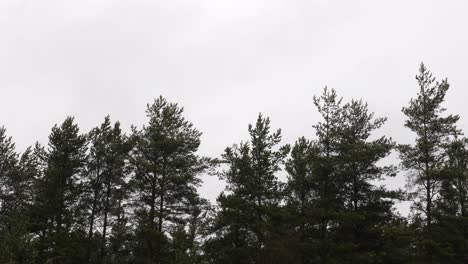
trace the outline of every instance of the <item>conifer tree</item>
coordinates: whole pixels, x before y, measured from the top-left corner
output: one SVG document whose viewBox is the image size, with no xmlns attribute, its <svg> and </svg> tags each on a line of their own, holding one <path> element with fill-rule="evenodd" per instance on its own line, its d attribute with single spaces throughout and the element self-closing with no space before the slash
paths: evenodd
<svg viewBox="0 0 468 264">
<path fill-rule="evenodd" d="M 338 255 L 333 253 L 337 247 L 334 238 L 334 234 L 340 218 L 340 213 L 343 212 L 343 199 L 344 185 L 340 178 L 339 155 L 339 149 L 341 141 L 341 136 L 342 124 L 345 122 L 344 117 L 342 99 L 339 97 L 334 89 L 325 88 L 322 94 L 314 97 L 314 104 L 323 120 L 313 126 L 315 130 L 315 138 L 313 146 L 311 150 L 312 167 L 314 172 L 312 175 L 314 184 L 311 191 L 315 192 L 313 206 L 313 224 L 316 228 L 314 236 L 318 239 L 317 246 L 313 251 L 313 261 L 325 263 L 336 261 Z"/>
<path fill-rule="evenodd" d="M 444 101 L 449 85 L 446 79 L 437 82 L 430 71 L 422 64 L 416 77 L 419 87 L 419 91 L 416 98 L 412 99 L 407 107 L 401 109 L 407 118 L 405 125 L 409 129 L 416 134 L 415 144 L 399 146 L 401 160 L 404 168 L 408 170 L 408 179 L 410 184 L 413 188 L 413 192 L 415 203 L 416 216 L 420 216 L 424 224 L 421 245 L 424 251 L 423 258 L 427 263 L 432 263 L 436 260 L 434 254 L 438 249 L 437 243 L 433 238 L 434 210 L 434 201 L 439 198 L 441 183 L 441 172 L 447 157 L 445 147 L 449 140 L 451 135 L 459 132 L 456 128 L 456 124 L 459 118 L 457 115 L 444 115 L 445 109 L 442 105 Z"/>
<path fill-rule="evenodd" d="M 468 208 L 468 138 L 459 138 L 456 134 L 453 140 L 446 146 L 447 160 L 442 172 L 440 197 L 435 204 L 435 217 L 438 223 L 436 227 L 438 232 L 435 232 L 436 240 L 441 244 L 445 245 L 445 259 L 450 260 L 451 263 L 466 263 L 468 260 Z"/>
<path fill-rule="evenodd" d="M 296 244 L 297 252 L 290 252 L 295 255 L 293 263 L 308 263 L 315 258 L 318 252 L 318 248 L 315 243 L 318 239 L 316 226 L 319 222 L 316 216 L 318 212 L 316 209 L 318 197 L 314 166 L 316 166 L 313 155 L 316 147 L 313 142 L 308 140 L 304 137 L 300 137 L 295 143 L 292 148 L 290 158 L 287 160 L 285 168 L 288 174 L 286 188 L 285 192 L 286 196 L 285 201 L 286 202 L 285 209 L 289 217 L 284 220 L 288 222 L 287 229 L 291 230 L 292 239 L 289 243 Z"/>
<path fill-rule="evenodd" d="M 12 186 L 11 182 L 15 175 L 17 171 L 18 159 L 18 155 L 15 150 L 15 146 L 11 137 L 6 136 L 6 130 L 4 127 L 0 127 L 0 234 L 6 232 L 7 226 L 7 219 L 9 213 L 13 211 L 14 203 L 17 201 L 12 201 L 11 196 L 14 191 L 12 190 Z"/>
<path fill-rule="evenodd" d="M 290 158 L 285 165 L 288 173 L 287 192 L 287 210 L 292 218 L 288 220 L 292 226 L 290 227 L 296 235 L 298 242 L 297 263 L 324 263 L 333 262 L 336 257 L 333 253 L 337 247 L 334 243 L 334 227 L 338 226 L 339 213 L 343 211 L 343 198 L 344 186 L 341 180 L 338 165 L 340 159 L 338 155 L 344 121 L 342 99 L 338 97 L 334 89 L 325 88 L 322 94 L 314 97 L 314 103 L 320 115 L 322 120 L 313 126 L 315 130 L 315 138 L 311 141 L 303 137 L 298 139 L 293 147 Z"/>
<path fill-rule="evenodd" d="M 36 204 L 36 219 L 39 229 L 39 239 L 38 249 L 40 253 L 38 262 L 61 263 L 65 262 L 74 263 L 85 263 L 85 228 L 86 224 L 83 220 L 85 214 L 81 206 L 82 193 L 83 171 L 86 155 L 86 136 L 79 133 L 79 128 L 72 117 L 68 117 L 60 126 L 54 126 L 49 137 L 49 147 L 45 156 L 46 168 L 44 174 L 38 184 Z"/>
<path fill-rule="evenodd" d="M 222 157 L 227 168 L 222 175 L 227 184 L 226 190 L 219 196 L 218 201 L 220 210 L 213 226 L 218 237 L 209 242 L 208 246 L 211 253 L 211 259 L 213 263 L 275 263 L 275 259 L 270 255 L 269 244 L 275 238 L 273 221 L 278 213 L 279 207 L 282 200 L 282 190 L 276 174 L 289 151 L 289 145 L 278 147 L 281 141 L 281 130 L 272 133 L 270 129 L 270 119 L 259 115 L 255 126 L 249 125 L 250 141 L 226 149 Z"/>
<path fill-rule="evenodd" d="M 380 166 L 376 164 L 391 153 L 393 142 L 385 137 L 369 140 L 373 133 L 384 124 L 386 118 L 374 118 L 374 114 L 369 111 L 366 103 L 354 100 L 343 105 L 335 92 L 326 88 L 320 97 L 315 97 L 315 103 L 323 120 L 314 126 L 316 130 L 316 139 L 311 142 L 301 137 L 295 144 L 286 166 L 288 177 L 287 189 L 288 193 L 287 204 L 293 218 L 291 222 L 295 224 L 299 239 L 300 253 L 299 263 L 318 262 L 322 263 L 345 262 L 375 263 L 385 251 L 379 245 L 383 237 L 383 226 L 392 221 L 394 216 L 392 212 L 393 199 L 398 198 L 398 193 L 386 191 L 383 187 L 374 186 L 374 182 L 386 176 L 395 175 L 393 166 Z"/>
<path fill-rule="evenodd" d="M 29 223 L 28 212 L 30 208 L 33 197 L 33 183 L 37 175 L 35 157 L 33 152 L 30 147 L 19 157 L 15 150 L 15 146 L 10 137 L 6 137 L 6 130 L 0 126 L 0 263 L 32 263 L 34 255 L 33 251 L 32 236 L 28 233 Z"/>
<path fill-rule="evenodd" d="M 188 207 L 191 198 L 196 192 L 196 188 L 200 182 L 198 176 L 206 167 L 206 160 L 199 157 L 196 153 L 199 147 L 201 134 L 183 115 L 183 109 L 175 103 L 171 103 L 162 97 L 158 97 L 153 104 L 148 105 L 146 112 L 150 122 L 139 131 L 135 129 L 133 139 L 135 143 L 132 158 L 135 169 L 135 176 L 132 182 L 136 192 L 137 210 L 139 221 L 138 245 L 142 260 L 160 263 L 167 263 L 165 259 L 170 258 L 169 253 L 165 248 L 169 242 L 166 235 L 170 226 L 178 223 L 189 214 Z"/>
<path fill-rule="evenodd" d="M 313 178 L 312 143 L 304 137 L 300 137 L 295 143 L 292 148 L 290 157 L 286 163 L 286 170 L 288 174 L 288 180 L 286 188 L 287 197 L 286 200 L 288 208 L 295 214 L 295 223 L 299 228 L 299 237 L 301 244 L 305 242 L 308 232 L 306 229 L 311 226 L 308 223 L 311 217 L 310 212 L 312 202 L 315 197 L 315 193 L 313 187 L 315 183 Z"/>
<path fill-rule="evenodd" d="M 400 198 L 399 192 L 388 191 L 384 186 L 376 186 L 376 182 L 395 175 L 395 168 L 391 166 L 383 166 L 378 163 L 388 156 L 393 148 L 394 144 L 392 140 L 384 136 L 374 139 L 370 138 L 385 122 L 387 118 L 375 118 L 373 113 L 368 110 L 367 104 L 361 101 L 353 100 L 343 106 L 343 122 L 340 126 L 340 141 L 338 151 L 339 180 L 343 187 L 343 212 L 337 232 L 337 241 L 343 241 L 347 247 L 341 257 L 352 263 L 375 263 L 387 256 L 385 250 L 381 247 L 381 243 L 385 236 L 383 227 L 393 221 L 394 217 L 392 209 L 395 200 Z"/>
<path fill-rule="evenodd" d="M 87 184 L 90 199 L 85 199 L 89 209 L 88 239 L 96 242 L 94 249 L 99 248 L 99 253 L 96 249 L 94 258 L 101 262 L 105 259 L 108 233 L 112 214 L 119 206 L 122 207 L 122 203 L 118 203 L 119 199 L 126 198 L 128 192 L 125 177 L 127 176 L 126 169 L 126 163 L 130 149 L 130 146 L 121 131 L 119 121 L 112 126 L 109 116 L 106 116 L 104 122 L 98 127 L 92 129 L 88 136 L 91 145 L 87 161 L 87 175 L 88 179 Z M 99 219 L 101 223 L 101 231 L 98 237 L 94 239 L 94 235 L 97 230 L 94 222 Z M 88 259 L 91 259 L 91 254 L 92 242 L 88 246 Z"/>
<path fill-rule="evenodd" d="M 6 251 L 0 252 L 0 263 L 30 263 L 34 260 L 35 254 L 33 246 L 33 237 L 30 233 L 30 212 L 35 195 L 34 188 L 35 181 L 39 175 L 39 158 L 35 150 L 29 147 L 21 154 L 14 172 L 10 176 L 6 183 L 8 187 L 7 203 L 9 208 L 8 212 L 4 212 L 3 217 L 5 217 L 8 231 L 5 238 L 3 237 L 4 246 L 0 246 Z"/>
</svg>

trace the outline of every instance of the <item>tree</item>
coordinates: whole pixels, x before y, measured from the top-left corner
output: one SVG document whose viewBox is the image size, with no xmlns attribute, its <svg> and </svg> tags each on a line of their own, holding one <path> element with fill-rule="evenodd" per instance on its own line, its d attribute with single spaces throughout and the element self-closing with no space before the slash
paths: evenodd
<svg viewBox="0 0 468 264">
<path fill-rule="evenodd" d="M 400 145 L 399 148 L 403 168 L 408 169 L 408 177 L 409 183 L 413 188 L 413 193 L 415 200 L 415 208 L 417 213 L 423 218 L 424 224 L 423 238 L 422 243 L 425 250 L 424 254 L 425 261 L 431 264 L 434 260 L 434 256 L 433 252 L 437 251 L 437 243 L 433 238 L 434 202 L 439 196 L 441 181 L 441 172 L 447 157 L 445 147 L 451 135 L 458 132 L 455 125 L 459 118 L 457 115 L 448 115 L 444 116 L 445 108 L 442 107 L 449 85 L 446 79 L 440 82 L 436 82 L 430 71 L 421 63 L 419 73 L 416 77 L 420 89 L 417 97 L 411 100 L 408 106 L 401 109 L 407 118 L 405 126 L 417 135 L 414 145 Z"/>
<path fill-rule="evenodd" d="M 72 117 L 68 117 L 60 126 L 55 125 L 49 137 L 49 147 L 45 156 L 46 168 L 43 177 L 39 179 L 37 190 L 36 209 L 35 214 L 40 238 L 38 248 L 41 253 L 38 262 L 47 263 L 65 262 L 70 263 L 83 263 L 85 254 L 84 230 L 86 223 L 82 220 L 85 214 L 81 207 L 83 172 L 86 155 L 86 137 L 80 134 L 78 126 Z"/>
<path fill-rule="evenodd" d="M 292 230 L 294 235 L 297 235 L 297 246 L 299 249 L 297 263 L 306 263 L 310 261 L 317 251 L 312 242 L 316 223 L 314 206 L 314 202 L 317 197 L 317 193 L 315 187 L 316 182 L 314 180 L 315 173 L 313 156 L 313 143 L 304 137 L 300 137 L 295 143 L 292 148 L 290 158 L 287 160 L 285 168 L 288 174 L 288 179 L 286 187 L 286 209 L 289 213 L 290 217 L 288 221 Z"/>
<path fill-rule="evenodd" d="M 368 110 L 368 105 L 360 100 L 353 100 L 343 106 L 343 122 L 340 128 L 340 141 L 338 151 L 339 181 L 343 187 L 343 212 L 337 234 L 338 241 L 347 241 L 343 244 L 348 246 L 342 257 L 351 263 L 374 263 L 385 258 L 386 252 L 381 243 L 385 238 L 384 227 L 394 220 L 392 209 L 395 200 L 400 198 L 400 192 L 387 191 L 384 186 L 376 186 L 376 183 L 386 177 L 395 176 L 395 166 L 383 166 L 378 164 L 390 154 L 394 146 L 393 140 L 383 136 L 372 140 L 370 137 L 385 123 L 386 118 L 375 118 L 373 113 Z"/>
<path fill-rule="evenodd" d="M 37 175 L 36 166 L 36 157 L 30 147 L 19 157 L 15 151 L 15 147 L 10 137 L 6 137 L 6 130 L 0 126 L 0 263 L 32 263 L 34 255 L 32 246 L 32 236 L 28 233 L 29 221 L 27 213 L 31 205 L 33 197 L 33 183 Z"/>
<path fill-rule="evenodd" d="M 87 160 L 87 188 L 90 198 L 85 202 L 88 206 L 89 215 L 88 238 L 90 242 L 88 245 L 87 256 L 90 260 L 92 242 L 97 241 L 96 247 L 100 249 L 95 251 L 95 257 L 101 263 L 105 260 L 108 231 L 110 224 L 110 219 L 114 211 L 119 210 L 123 207 L 122 200 L 128 196 L 127 185 L 125 177 L 127 177 L 127 163 L 131 147 L 126 138 L 122 133 L 119 121 L 112 126 L 109 116 L 106 116 L 104 121 L 100 126 L 91 130 L 88 136 L 91 143 Z M 102 221 L 101 235 L 97 238 L 93 240 L 96 230 L 95 223 L 98 218 Z"/>
<path fill-rule="evenodd" d="M 273 251 L 268 249 L 270 243 L 275 236 L 273 219 L 277 216 L 282 197 L 281 185 L 276 176 L 289 150 L 289 145 L 278 147 L 281 141 L 281 129 L 271 134 L 270 127 L 270 119 L 259 115 L 255 126 L 249 125 L 250 142 L 227 148 L 222 157 L 228 168 L 224 172 L 221 177 L 226 181 L 227 185 L 225 192 L 220 195 L 218 199 L 220 210 L 217 217 L 214 229 L 219 237 L 209 242 L 210 250 L 216 250 L 212 254 L 212 261 L 216 263 L 222 262 L 233 263 L 274 263 L 279 260 L 274 258 Z"/>
<path fill-rule="evenodd" d="M 466 263 L 468 260 L 468 255 L 467 251 L 468 245 L 468 208 L 467 210 L 468 200 L 468 139 L 459 137 L 455 135 L 452 141 L 446 146 L 447 160 L 442 171 L 440 194 L 440 198 L 435 203 L 435 211 L 434 215 L 438 222 L 436 235 L 436 239 L 439 243 L 444 245 L 445 256 L 444 257 L 452 263 Z"/>
<path fill-rule="evenodd" d="M 6 219 L 10 212 L 14 210 L 13 206 L 14 208 L 16 201 L 10 197 L 14 193 L 11 182 L 17 170 L 18 160 L 18 155 L 15 151 L 15 146 L 12 141 L 11 137 L 7 137 L 6 133 L 6 129 L 4 127 L 0 127 L 0 230 L 2 233 L 6 231 L 7 228 Z"/>
<path fill-rule="evenodd" d="M 300 248 L 299 263 L 319 262 L 324 263 L 344 262 L 375 263 L 385 252 L 381 244 L 384 233 L 383 227 L 394 220 L 392 209 L 394 199 L 398 198 L 398 192 L 389 192 L 385 188 L 376 186 L 375 182 L 386 176 L 394 176 L 393 166 L 379 166 L 379 162 L 390 154 L 394 144 L 391 140 L 385 137 L 370 140 L 371 135 L 384 124 L 386 118 L 374 118 L 374 114 L 369 112 L 367 104 L 356 100 L 343 104 L 335 91 L 325 88 L 323 94 L 314 100 L 323 121 L 314 126 L 316 130 L 316 138 L 310 141 L 302 137 L 295 144 L 291 153 L 291 157 L 285 165 L 288 173 L 287 192 L 287 205 L 292 217 L 289 221 L 298 235 Z"/>
<path fill-rule="evenodd" d="M 334 235 L 339 222 L 341 212 L 343 212 L 344 183 L 340 177 L 340 158 L 339 154 L 342 134 L 342 126 L 345 122 L 343 110 L 342 98 L 339 97 L 334 89 L 328 89 L 326 86 L 323 92 L 320 96 L 314 96 L 314 104 L 323 120 L 313 126 L 315 130 L 315 139 L 313 142 L 310 154 L 310 165 L 313 172 L 311 181 L 313 184 L 310 191 L 314 194 L 312 210 L 309 214 L 312 222 L 308 224 L 314 227 L 311 235 L 316 238 L 315 246 L 307 250 L 313 252 L 311 261 L 325 263 L 333 263 L 339 255 L 333 253 L 338 247 Z"/>
<path fill-rule="evenodd" d="M 201 133 L 188 121 L 183 116 L 183 109 L 175 103 L 171 103 L 162 97 L 160 97 L 147 107 L 148 125 L 143 127 L 141 131 L 134 130 L 133 139 L 135 143 L 132 158 L 135 169 L 135 176 L 132 181 L 137 197 L 137 213 L 140 218 L 139 228 L 140 232 L 139 238 L 144 240 L 139 245 L 148 249 L 142 258 L 161 263 L 164 254 L 162 246 L 157 248 L 154 239 L 160 240 L 161 244 L 168 244 L 166 234 L 170 226 L 179 223 L 189 212 L 190 199 L 196 192 L 196 188 L 200 182 L 198 175 L 207 168 L 207 161 L 196 154 L 200 144 Z M 149 237 L 145 238 L 146 234 L 154 238 Z"/>
</svg>

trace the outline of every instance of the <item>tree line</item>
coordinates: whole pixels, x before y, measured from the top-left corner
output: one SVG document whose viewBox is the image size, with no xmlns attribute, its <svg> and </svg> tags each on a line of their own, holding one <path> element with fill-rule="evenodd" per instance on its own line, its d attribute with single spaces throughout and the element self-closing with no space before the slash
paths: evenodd
<svg viewBox="0 0 468 264">
<path fill-rule="evenodd" d="M 404 126 L 415 135 L 413 144 L 398 144 L 389 137 L 376 135 L 387 119 L 375 116 L 363 100 L 344 100 L 332 89 L 326 89 L 312 100 L 322 120 L 313 124 L 314 134 L 299 138 L 293 145 L 283 144 L 281 130 L 272 129 L 269 118 L 260 114 L 254 123 L 248 126 L 249 138 L 225 149 L 221 157 L 204 157 L 197 154 L 202 133 L 184 117 L 183 108 L 160 97 L 146 107 L 147 123 L 140 128 L 132 127 L 129 134 L 124 133 L 119 123 L 105 117 L 103 123 L 83 134 L 72 117 L 53 127 L 46 147 L 38 143 L 19 154 L 4 127 L 0 128 L 0 263 L 51 263 L 140 263 L 144 264 L 157 263 L 260 263 L 468 263 L 468 141 L 457 126 L 459 116 L 445 113 L 444 101 L 449 85 L 446 79 L 437 80 L 422 63 L 416 79 L 419 89 L 416 95 L 402 110 L 406 118 Z M 197 193 L 202 174 L 221 178 L 227 184 L 213 205 Z M 395 176 L 398 172 L 405 173 L 408 183 L 406 189 L 390 190 L 380 184 L 380 180 Z M 406 199 L 412 201 L 411 214 L 407 217 L 399 214 L 394 205 Z M 394 152 L 399 154 L 401 163 L 388 165 L 387 158 Z M 286 172 L 287 181 L 280 181 L 277 174 Z"/>
</svg>

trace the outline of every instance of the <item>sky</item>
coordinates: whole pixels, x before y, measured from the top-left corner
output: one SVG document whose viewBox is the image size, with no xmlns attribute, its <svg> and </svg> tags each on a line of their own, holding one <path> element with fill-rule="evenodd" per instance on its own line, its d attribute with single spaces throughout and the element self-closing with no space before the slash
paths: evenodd
<svg viewBox="0 0 468 264">
<path fill-rule="evenodd" d="M 311 99 L 326 86 L 333 88 L 346 100 L 363 99 L 377 116 L 388 116 L 388 123 L 377 133 L 391 137 L 399 143 L 410 143 L 413 136 L 403 125 L 405 118 L 400 110 L 419 90 L 414 78 L 422 61 L 439 79 L 447 78 L 451 85 L 445 105 L 449 113 L 461 114 L 460 128 L 468 130 L 468 113 L 466 105 L 468 78 L 468 22 L 466 1 L 398 0 L 387 1 L 373 0 L 137 0 L 0 0 L 0 125 L 5 126 L 20 151 L 37 141 L 46 144 L 52 126 L 63 121 L 68 116 L 74 116 L 83 133 L 100 124 L 108 114 L 128 129 L 132 125 L 140 126 L 146 122 L 145 107 L 160 95 L 185 107 L 185 116 L 203 133 L 200 154 L 217 158 L 227 146 L 248 139 L 247 126 L 255 120 L 259 112 L 271 118 L 273 129 L 282 128 L 284 143 L 292 143 L 300 136 L 313 137 L 313 125 L 320 120 Z M 202 195 L 213 201 L 224 186 L 215 177 L 203 176 L 204 183 L 200 189 Z M 384 182 L 391 189 L 405 187 L 404 173 Z M 398 205 L 403 215 L 408 213 L 407 205 Z"/>
</svg>

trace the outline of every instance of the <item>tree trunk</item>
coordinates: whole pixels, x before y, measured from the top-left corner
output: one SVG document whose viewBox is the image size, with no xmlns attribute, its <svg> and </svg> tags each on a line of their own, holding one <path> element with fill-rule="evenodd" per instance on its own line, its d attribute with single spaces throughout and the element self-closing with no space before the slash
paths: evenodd
<svg viewBox="0 0 468 264">
<path fill-rule="evenodd" d="M 106 252 L 105 248 L 106 244 L 106 237 L 108 222 L 108 215 L 110 208 L 111 187 L 110 179 L 108 179 L 107 186 L 106 194 L 106 198 L 104 210 L 104 214 L 103 229 L 101 245 L 101 252 L 100 263 L 103 263 L 105 256 Z"/>
<path fill-rule="evenodd" d="M 100 171 L 99 164 L 97 168 L 96 180 L 93 193 L 93 201 L 91 213 L 90 218 L 89 228 L 88 235 L 88 239 L 90 240 L 93 236 L 94 223 L 97 206 L 98 198 L 99 194 L 98 193 L 101 186 L 97 186 L 99 185 L 97 183 L 100 176 Z M 86 257 L 87 256 L 86 260 L 90 261 L 91 253 L 91 241 L 88 241 Z"/>
<path fill-rule="evenodd" d="M 166 172 L 166 158 L 164 158 L 163 165 L 162 177 L 160 189 L 160 196 L 159 213 L 159 217 L 158 230 L 161 234 L 163 230 L 163 221 L 164 215 L 163 217 L 164 211 L 164 202 L 165 190 Z"/>
</svg>

